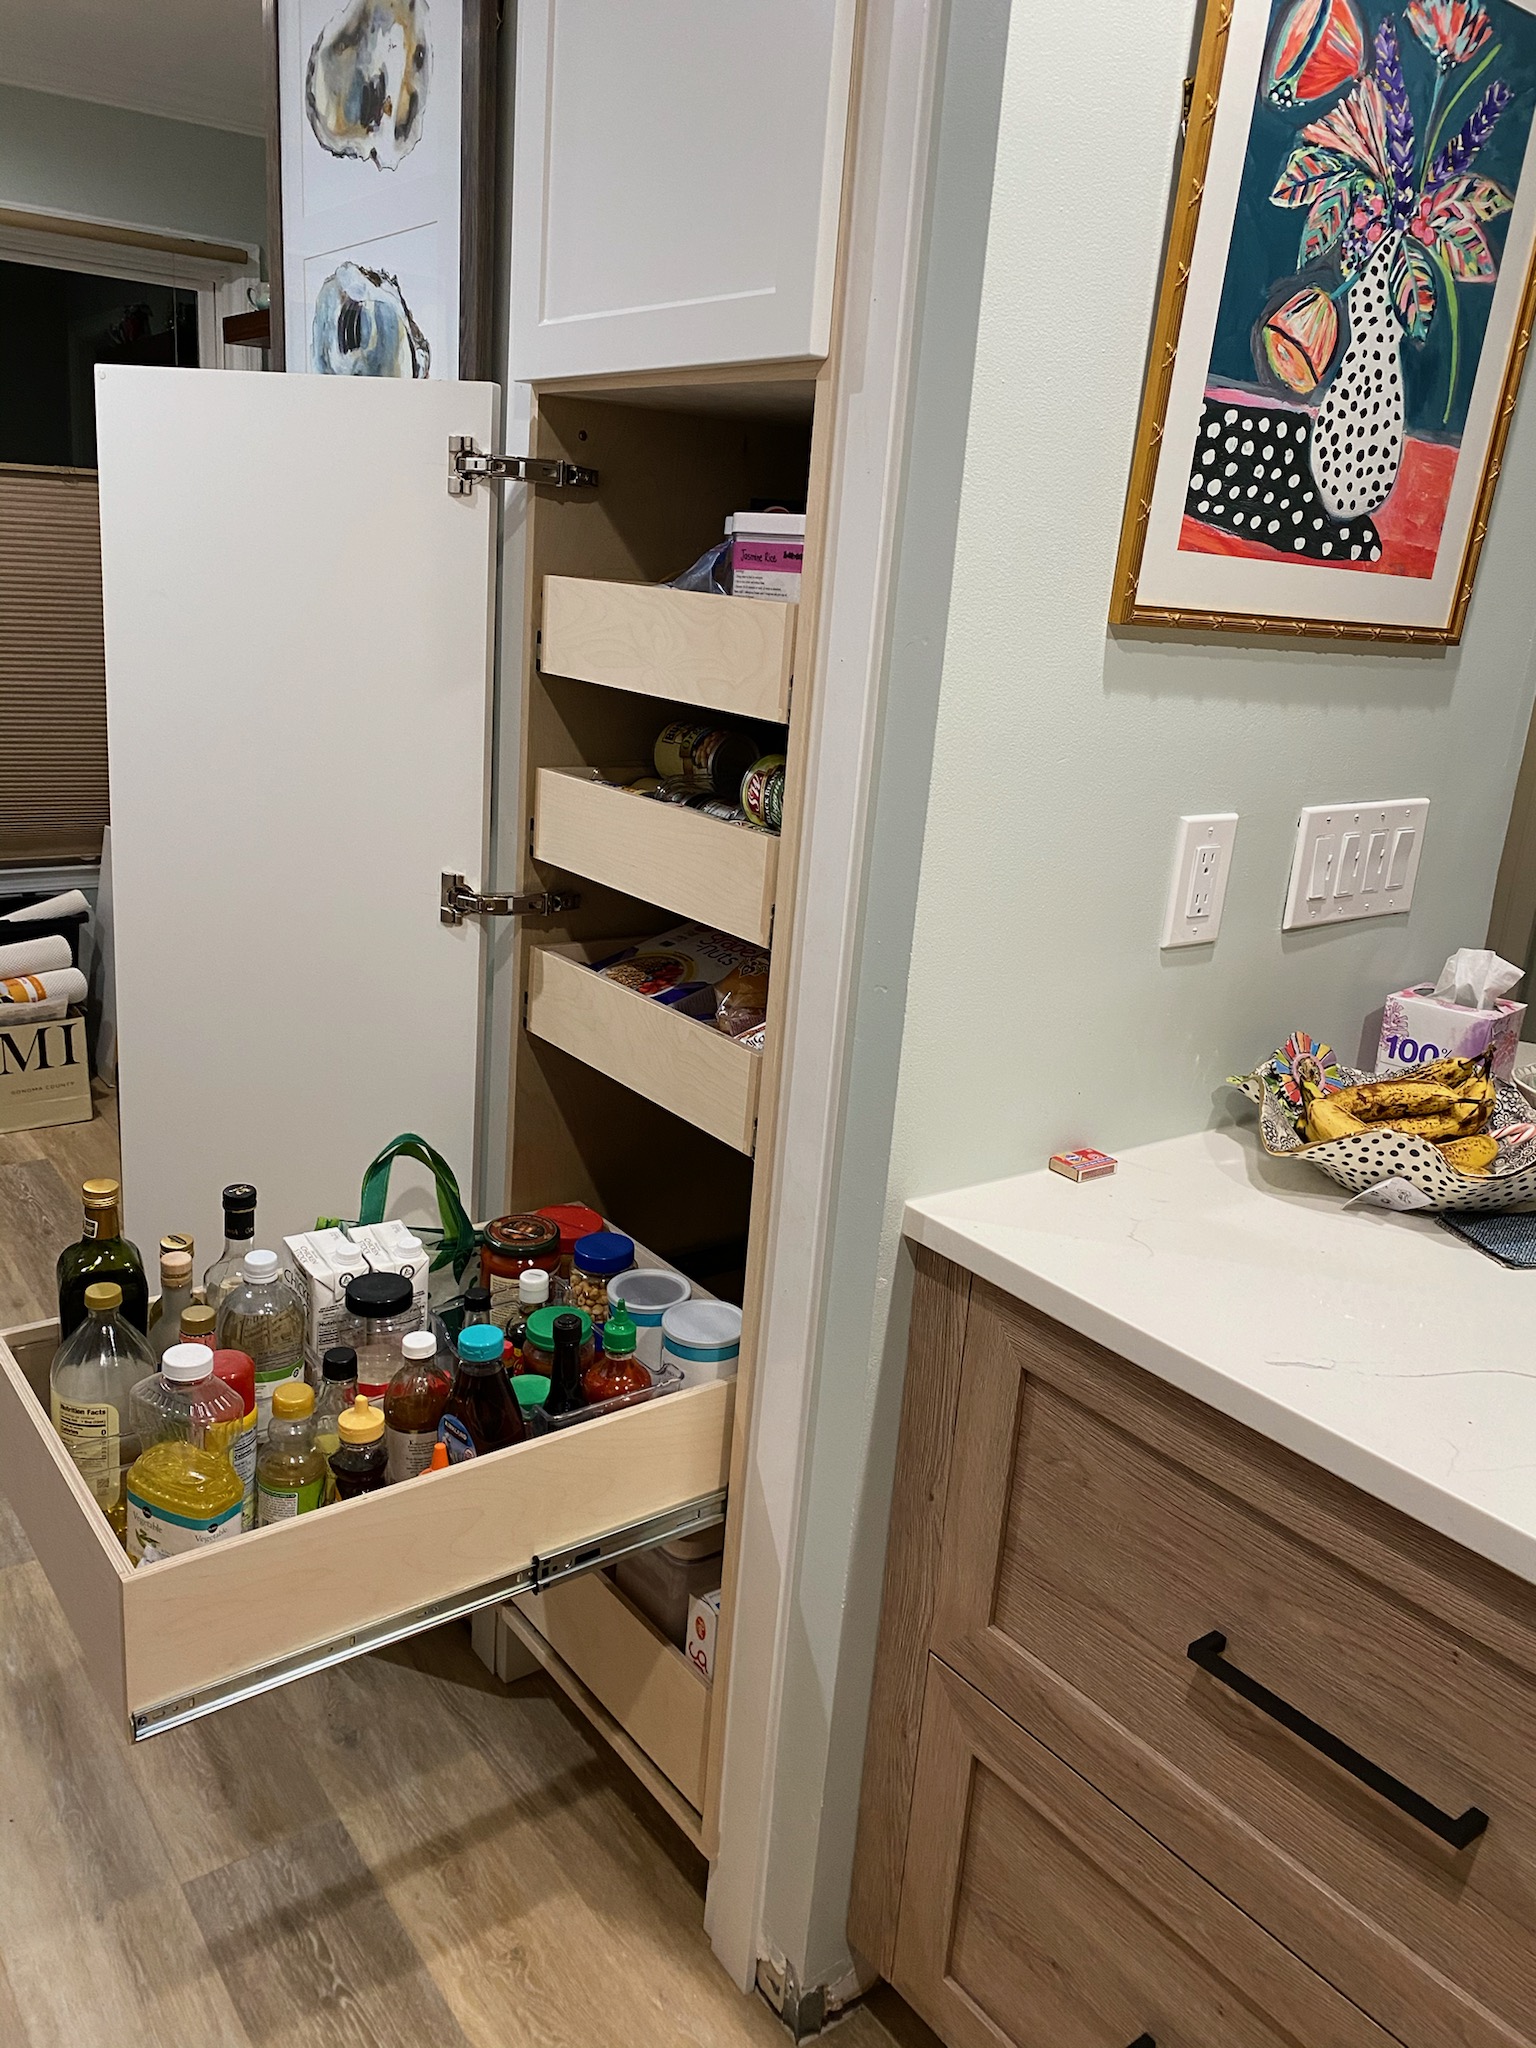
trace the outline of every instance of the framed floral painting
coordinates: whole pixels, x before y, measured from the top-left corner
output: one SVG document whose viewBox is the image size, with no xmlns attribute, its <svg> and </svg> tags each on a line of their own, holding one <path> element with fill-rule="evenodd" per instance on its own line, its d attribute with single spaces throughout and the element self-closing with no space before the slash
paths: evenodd
<svg viewBox="0 0 1536 2048">
<path fill-rule="evenodd" d="M 1460 639 L 1536 309 L 1536 161 L 1536 0 L 1208 0 L 1117 568 L 1112 620 L 1118 623 L 1447 643 Z"/>
</svg>

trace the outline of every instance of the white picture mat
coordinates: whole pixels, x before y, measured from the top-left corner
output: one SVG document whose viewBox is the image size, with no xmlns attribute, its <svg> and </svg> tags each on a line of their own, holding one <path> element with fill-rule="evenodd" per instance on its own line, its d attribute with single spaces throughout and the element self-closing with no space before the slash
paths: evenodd
<svg viewBox="0 0 1536 2048">
<path fill-rule="evenodd" d="M 278 33 L 280 150 L 283 199 L 283 270 L 286 364 L 291 372 L 311 368 L 311 326 L 315 297 L 326 276 L 348 259 L 398 275 L 405 300 L 430 344 L 432 378 L 456 378 L 459 366 L 459 343 L 463 0 L 428 0 L 432 64 L 419 141 L 395 168 L 385 170 L 366 159 L 333 157 L 315 138 L 305 110 L 304 89 L 310 50 L 327 23 L 346 8 L 350 0 L 279 0 Z M 423 238 L 413 230 L 425 230 L 435 242 L 435 262 L 423 261 Z M 390 261 L 388 239 L 396 236 L 405 255 Z M 423 297 L 419 304 L 407 279 L 407 268 Z"/>
<path fill-rule="evenodd" d="M 1432 578 L 1411 578 L 1337 567 L 1178 551 L 1181 529 L 1253 112 L 1270 28 L 1270 0 L 1238 0 L 1232 20 L 1193 255 L 1137 590 L 1137 604 L 1157 608 L 1286 616 L 1434 629 L 1445 627 L 1452 613 L 1509 355 L 1521 310 L 1536 232 L 1536 177 L 1532 176 L 1533 122 L 1507 238 Z M 1510 0 L 1528 13 L 1536 13 L 1536 0 Z M 1275 404 L 1294 404 L 1291 395 L 1276 393 Z"/>
</svg>

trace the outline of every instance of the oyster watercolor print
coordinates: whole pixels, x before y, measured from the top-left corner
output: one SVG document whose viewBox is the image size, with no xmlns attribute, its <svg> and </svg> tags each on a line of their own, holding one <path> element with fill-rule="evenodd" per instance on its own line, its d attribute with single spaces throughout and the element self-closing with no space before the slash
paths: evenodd
<svg viewBox="0 0 1536 2048">
<path fill-rule="evenodd" d="M 1181 202 L 1197 219 L 1184 302 L 1171 308 L 1167 278 L 1160 329 L 1178 347 L 1159 418 L 1155 359 L 1143 419 L 1141 504 L 1128 506 L 1127 541 L 1145 540 L 1139 562 L 1123 550 L 1116 616 L 1126 622 L 1166 608 L 1186 623 L 1330 627 L 1427 638 L 1455 637 L 1476 563 L 1472 535 L 1501 439 L 1500 403 L 1526 320 L 1536 195 L 1527 167 L 1536 103 L 1536 0 L 1216 0 L 1228 47 L 1213 51 L 1209 15 L 1201 63 L 1220 79 L 1203 178 L 1194 108 Z"/>
</svg>

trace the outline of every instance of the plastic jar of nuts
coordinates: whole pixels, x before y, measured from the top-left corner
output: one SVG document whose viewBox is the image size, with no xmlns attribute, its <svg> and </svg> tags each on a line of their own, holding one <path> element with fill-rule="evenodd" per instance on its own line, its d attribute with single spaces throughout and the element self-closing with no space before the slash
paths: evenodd
<svg viewBox="0 0 1536 2048">
<path fill-rule="evenodd" d="M 601 1327 L 610 1311 L 608 1288 L 610 1280 L 634 1267 L 635 1244 L 632 1239 L 618 1232 L 600 1231 L 583 1237 L 575 1244 L 569 1290 L 571 1304 L 591 1316 L 595 1324 Z"/>
</svg>

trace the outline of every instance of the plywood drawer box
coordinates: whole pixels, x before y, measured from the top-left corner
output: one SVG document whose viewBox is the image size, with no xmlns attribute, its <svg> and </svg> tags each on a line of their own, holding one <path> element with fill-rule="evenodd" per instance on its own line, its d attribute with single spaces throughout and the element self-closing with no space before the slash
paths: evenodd
<svg viewBox="0 0 1536 2048">
<path fill-rule="evenodd" d="M 535 779 L 534 858 L 764 946 L 770 939 L 779 845 L 776 835 L 703 816 L 699 812 L 649 799 L 595 780 L 593 770 L 544 768 Z"/>
<path fill-rule="evenodd" d="M 707 1502 L 697 1519 L 717 1519 L 728 1466 L 732 1387 L 726 1382 L 692 1388 L 378 1493 L 134 1571 L 49 1423 L 45 1402 L 56 1328 L 42 1325 L 0 1341 L 0 1482 L 77 1637 L 94 1681 L 128 1733 L 143 1735 L 315 1667 L 513 1592 L 534 1558 L 598 1555 L 608 1533 Z"/>
<path fill-rule="evenodd" d="M 798 606 L 794 604 L 566 576 L 544 578 L 539 665 L 545 674 L 589 681 L 638 693 L 778 723 L 787 721 Z"/>
<path fill-rule="evenodd" d="M 1388 2036 L 1100 1794 L 935 1659 L 929 1666 L 908 1846 L 908 1865 L 919 1873 L 904 1888 L 894 1970 L 895 1985 L 954 2048 L 1126 2048 L 1391 2048 Z"/>
<path fill-rule="evenodd" d="M 1536 1598 L 1514 1582 L 980 1283 L 972 1292 L 931 1647 L 1007 1713 L 1037 1729 L 1223 1889 L 1410 2044 L 1536 2042 Z"/>
<path fill-rule="evenodd" d="M 515 1608 L 541 1635 L 694 1809 L 703 1808 L 710 1687 L 682 1651 L 665 1638 L 605 1574 L 595 1573 L 514 1601 Z"/>
<path fill-rule="evenodd" d="M 591 971 L 589 963 L 622 951 L 627 941 L 533 947 L 528 968 L 528 1030 L 746 1154 L 753 1151 L 762 1053 L 731 1040 L 712 1026 Z"/>
</svg>

